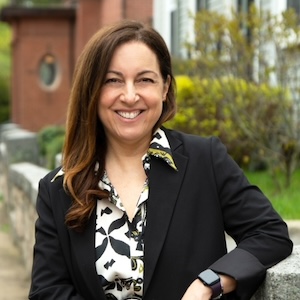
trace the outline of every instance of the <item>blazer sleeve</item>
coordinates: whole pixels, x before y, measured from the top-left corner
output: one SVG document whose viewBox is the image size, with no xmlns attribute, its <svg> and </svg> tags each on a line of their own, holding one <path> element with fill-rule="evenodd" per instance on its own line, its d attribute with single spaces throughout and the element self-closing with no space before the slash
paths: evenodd
<svg viewBox="0 0 300 300">
<path fill-rule="evenodd" d="M 292 252 L 293 245 L 289 237 L 287 226 L 280 216 L 273 208 L 270 202 L 260 190 L 259 188 L 250 184 L 242 171 L 228 154 L 224 145 L 216 138 L 211 138 L 211 158 L 216 185 L 223 214 L 223 220 L 226 232 L 235 240 L 237 246 L 234 250 L 222 257 L 209 267 L 220 274 L 226 274 L 231 276 L 237 280 L 237 289 L 235 292 L 237 299 L 250 299 L 263 280 L 267 269 L 284 259 Z"/>
<path fill-rule="evenodd" d="M 39 189 L 36 206 L 38 217 L 36 224 L 36 242 L 34 248 L 34 257 L 33 262 L 31 286 L 29 294 L 29 299 L 36 300 L 85 300 L 82 296 L 78 294 L 73 284 L 66 264 L 57 230 L 58 226 L 57 221 L 54 216 L 55 212 L 52 206 L 51 198 L 49 194 L 49 183 L 44 179 L 42 179 L 39 184 Z"/>
</svg>

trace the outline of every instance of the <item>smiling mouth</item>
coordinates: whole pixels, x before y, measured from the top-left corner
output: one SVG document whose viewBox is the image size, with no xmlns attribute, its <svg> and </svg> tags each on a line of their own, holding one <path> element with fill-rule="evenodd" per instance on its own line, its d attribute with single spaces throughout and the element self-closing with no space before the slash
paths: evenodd
<svg viewBox="0 0 300 300">
<path fill-rule="evenodd" d="M 126 112 L 118 111 L 117 114 L 126 119 L 133 119 L 137 117 L 142 111 Z"/>
</svg>

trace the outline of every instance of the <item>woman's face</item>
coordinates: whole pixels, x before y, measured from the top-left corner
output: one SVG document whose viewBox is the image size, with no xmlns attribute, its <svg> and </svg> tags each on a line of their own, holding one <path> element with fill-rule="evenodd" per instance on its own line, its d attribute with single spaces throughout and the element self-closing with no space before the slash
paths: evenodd
<svg viewBox="0 0 300 300">
<path fill-rule="evenodd" d="M 163 101 L 165 101 L 169 86 L 169 79 L 164 83 L 160 70 L 158 60 L 154 52 L 143 43 L 141 42 L 132 41 L 121 45 L 115 50 L 107 72 L 105 81 L 101 91 L 98 106 L 98 115 L 104 127 L 108 141 L 113 142 L 130 144 L 143 143 L 149 143 L 151 139 L 153 126 L 154 127 L 161 115 L 163 106 Z"/>
</svg>

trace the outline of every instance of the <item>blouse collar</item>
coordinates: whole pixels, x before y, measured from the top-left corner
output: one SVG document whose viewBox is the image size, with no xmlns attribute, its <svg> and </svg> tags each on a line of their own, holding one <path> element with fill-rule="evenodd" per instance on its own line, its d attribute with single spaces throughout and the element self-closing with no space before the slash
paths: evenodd
<svg viewBox="0 0 300 300">
<path fill-rule="evenodd" d="M 144 163 L 145 159 L 147 161 L 146 157 L 153 156 L 161 159 L 165 162 L 176 171 L 178 170 L 175 164 L 172 154 L 171 148 L 167 137 L 164 131 L 160 128 L 155 131 L 155 132 L 151 141 L 150 144 L 149 148 L 146 154 L 145 154 L 142 159 Z M 53 182 L 59 177 L 64 175 L 64 172 L 62 168 L 56 173 L 56 174 L 51 181 L 52 182 Z M 95 169 L 96 172 L 98 168 L 98 164 L 97 163 Z"/>
<path fill-rule="evenodd" d="M 148 150 L 147 153 L 149 156 L 153 156 L 161 159 L 167 163 L 172 168 L 177 171 L 177 168 L 174 161 L 172 154 L 171 148 L 167 137 L 164 131 L 160 128 L 156 130 L 154 134 Z"/>
</svg>

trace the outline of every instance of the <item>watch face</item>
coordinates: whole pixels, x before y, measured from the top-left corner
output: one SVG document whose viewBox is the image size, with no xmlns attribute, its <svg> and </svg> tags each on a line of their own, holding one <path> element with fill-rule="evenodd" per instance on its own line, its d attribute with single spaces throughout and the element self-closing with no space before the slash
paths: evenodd
<svg viewBox="0 0 300 300">
<path fill-rule="evenodd" d="M 199 274 L 200 279 L 206 284 L 210 286 L 215 284 L 220 281 L 220 279 L 218 275 L 216 273 L 209 269 L 206 270 Z"/>
</svg>

